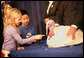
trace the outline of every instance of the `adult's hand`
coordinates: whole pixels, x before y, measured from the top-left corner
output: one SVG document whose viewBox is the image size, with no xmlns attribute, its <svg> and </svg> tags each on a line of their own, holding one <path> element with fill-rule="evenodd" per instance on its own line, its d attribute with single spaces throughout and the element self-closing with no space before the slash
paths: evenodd
<svg viewBox="0 0 84 58">
<path fill-rule="evenodd" d="M 68 38 L 71 34 L 73 41 L 75 38 L 75 33 L 77 28 L 76 28 L 72 26 L 71 27 L 67 33 L 68 34 L 66 34 Z"/>
</svg>

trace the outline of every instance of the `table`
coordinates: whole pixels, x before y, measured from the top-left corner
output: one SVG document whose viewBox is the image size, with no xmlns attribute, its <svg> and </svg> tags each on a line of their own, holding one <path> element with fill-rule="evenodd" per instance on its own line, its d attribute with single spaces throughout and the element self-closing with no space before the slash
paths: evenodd
<svg viewBox="0 0 84 58">
<path fill-rule="evenodd" d="M 46 40 L 40 40 L 42 41 L 38 41 L 37 43 L 27 46 L 26 46 L 24 50 L 12 50 L 11 53 L 11 57 L 83 57 L 83 44 L 76 45 L 71 47 L 70 46 L 57 48 L 49 48 L 46 44 Z"/>
</svg>

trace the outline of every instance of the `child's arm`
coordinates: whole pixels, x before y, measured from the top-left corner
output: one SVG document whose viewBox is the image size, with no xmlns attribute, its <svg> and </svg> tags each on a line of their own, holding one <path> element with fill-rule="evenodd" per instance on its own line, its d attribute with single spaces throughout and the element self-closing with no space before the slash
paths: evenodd
<svg viewBox="0 0 84 58">
<path fill-rule="evenodd" d="M 38 36 L 33 36 L 29 38 L 25 39 L 22 39 L 20 35 L 18 34 L 16 29 L 12 28 L 10 28 L 9 32 L 11 32 L 11 34 L 16 40 L 17 41 L 21 44 L 24 44 L 34 40 L 35 39 L 41 39 L 42 37 L 42 35 Z"/>
<path fill-rule="evenodd" d="M 24 50 L 24 47 L 20 47 L 19 43 L 17 42 L 16 41 L 17 50 Z"/>
</svg>

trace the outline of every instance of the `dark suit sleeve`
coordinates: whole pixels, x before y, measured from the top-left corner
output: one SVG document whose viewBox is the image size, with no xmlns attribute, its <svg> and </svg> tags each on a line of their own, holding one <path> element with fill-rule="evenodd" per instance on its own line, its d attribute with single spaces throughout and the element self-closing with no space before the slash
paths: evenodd
<svg viewBox="0 0 84 58">
<path fill-rule="evenodd" d="M 51 11 L 53 15 L 50 16 L 50 18 L 54 20 L 56 23 L 61 24 L 63 23 L 62 19 L 63 20 L 62 18 L 64 13 L 63 14 L 64 10 L 63 7 L 62 2 L 59 1 L 57 4 L 57 6 L 55 3 L 56 7 L 55 5 L 55 9 L 52 9 L 55 11 L 49 10 Z"/>
<path fill-rule="evenodd" d="M 67 6 L 64 13 L 63 21 L 64 25 L 69 25 L 73 24 L 78 26 L 79 29 L 80 27 L 82 24 L 81 24 L 83 20 L 83 2 L 81 1 L 70 1 L 66 3 L 66 7 Z"/>
<path fill-rule="evenodd" d="M 49 14 L 47 16 L 48 18 L 52 19 L 57 23 L 61 24 L 62 22 L 61 18 L 63 14 L 63 9 L 61 3 L 62 2 L 55 1 L 55 3 L 54 1 L 52 5 L 54 6 L 49 9 Z"/>
</svg>

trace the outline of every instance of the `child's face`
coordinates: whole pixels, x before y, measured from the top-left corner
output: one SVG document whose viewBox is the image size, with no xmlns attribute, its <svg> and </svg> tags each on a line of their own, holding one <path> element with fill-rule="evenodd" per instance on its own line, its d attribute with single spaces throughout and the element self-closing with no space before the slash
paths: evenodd
<svg viewBox="0 0 84 58">
<path fill-rule="evenodd" d="M 46 24 L 49 20 L 49 18 L 45 18 L 44 21 Z"/>
<path fill-rule="evenodd" d="M 15 22 L 16 26 L 20 26 L 19 25 L 21 21 L 21 15 L 19 16 L 16 18 L 15 17 Z"/>
<path fill-rule="evenodd" d="M 22 24 L 23 26 L 27 26 L 29 22 L 29 16 L 26 14 L 25 13 L 22 17 L 21 22 L 22 20 Z"/>
</svg>

